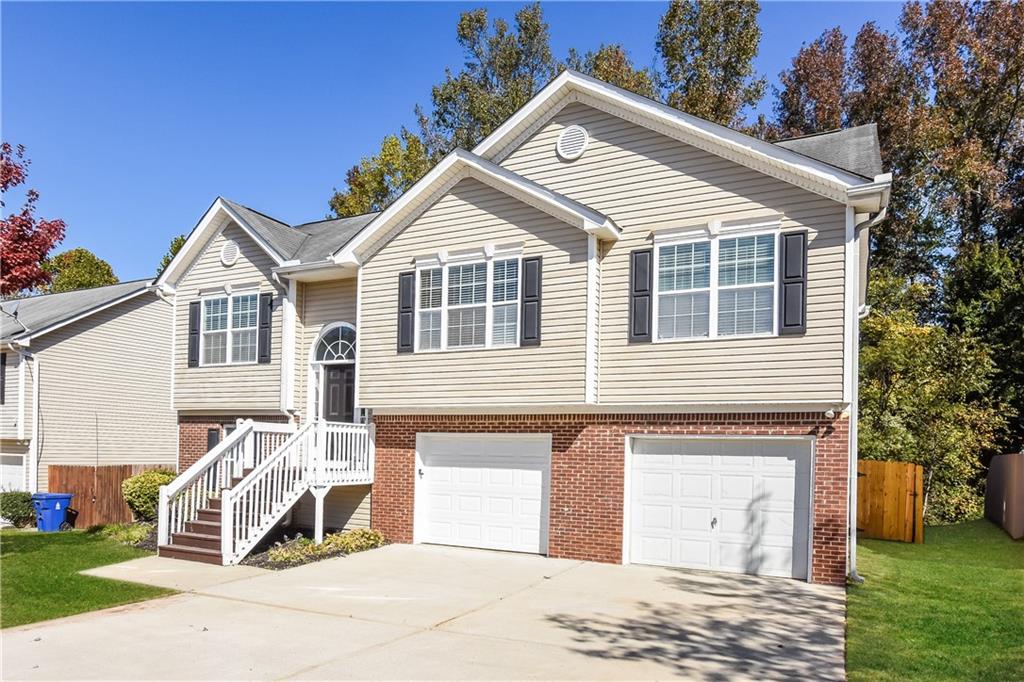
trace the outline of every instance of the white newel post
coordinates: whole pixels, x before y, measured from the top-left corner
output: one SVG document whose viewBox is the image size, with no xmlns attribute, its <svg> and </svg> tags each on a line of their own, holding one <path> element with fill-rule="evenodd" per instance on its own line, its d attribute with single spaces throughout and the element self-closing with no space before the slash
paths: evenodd
<svg viewBox="0 0 1024 682">
<path fill-rule="evenodd" d="M 221 498 L 221 544 L 222 564 L 227 565 L 231 563 L 233 550 L 232 544 L 234 515 L 233 510 L 233 498 L 229 490 L 225 490 Z"/>
<path fill-rule="evenodd" d="M 315 513 L 314 540 L 316 544 L 322 544 L 324 535 L 324 499 L 330 488 L 327 486 L 320 486 L 312 489 L 315 500 Z"/>
<path fill-rule="evenodd" d="M 169 544 L 169 523 L 168 496 L 166 486 L 160 486 L 159 490 L 158 507 L 158 545 L 165 545 Z"/>
<path fill-rule="evenodd" d="M 375 425 L 372 421 L 368 426 L 368 438 L 369 460 L 369 479 L 371 483 L 374 481 L 375 463 Z"/>
<path fill-rule="evenodd" d="M 319 484 L 325 481 L 325 463 L 327 448 L 327 436 L 326 421 L 321 419 L 317 421 L 317 433 L 316 444 L 314 448 L 314 456 L 316 464 L 315 475 L 315 483 Z"/>
<path fill-rule="evenodd" d="M 244 469 L 255 468 L 255 429 L 251 421 L 245 425 L 249 428 L 249 432 L 245 436 L 243 447 L 243 472 L 238 475 L 244 475 Z"/>
</svg>

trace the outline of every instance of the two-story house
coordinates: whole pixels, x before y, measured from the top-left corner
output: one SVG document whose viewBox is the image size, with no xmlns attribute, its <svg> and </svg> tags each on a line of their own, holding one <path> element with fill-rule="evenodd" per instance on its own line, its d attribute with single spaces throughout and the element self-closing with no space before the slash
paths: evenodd
<svg viewBox="0 0 1024 682">
<path fill-rule="evenodd" d="M 772 575 L 841 584 L 851 566 L 855 474 L 857 329 L 866 278 L 867 229 L 884 216 L 891 178 L 882 172 L 875 129 L 870 126 L 771 144 L 573 72 L 564 72 L 472 151 L 455 150 L 381 214 L 291 226 L 224 199 L 215 201 L 157 283 L 175 304 L 173 402 L 179 416 L 181 478 L 164 493 L 161 538 L 168 555 L 228 562 L 239 560 L 271 526 L 290 513 L 322 528 L 370 524 L 395 542 L 440 543 L 611 562 L 631 562 Z"/>
</svg>

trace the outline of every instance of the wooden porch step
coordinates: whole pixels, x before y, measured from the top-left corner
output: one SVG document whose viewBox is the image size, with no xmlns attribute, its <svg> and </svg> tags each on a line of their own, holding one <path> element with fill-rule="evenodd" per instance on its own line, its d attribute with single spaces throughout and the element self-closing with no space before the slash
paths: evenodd
<svg viewBox="0 0 1024 682">
<path fill-rule="evenodd" d="M 207 508 L 198 510 L 197 515 L 199 521 L 220 523 L 221 519 L 221 511 L 218 504 L 217 509 Z"/>
<path fill-rule="evenodd" d="M 221 539 L 219 535 L 206 534 L 202 533 L 183 532 L 185 533 L 174 533 L 171 537 L 171 547 L 185 547 L 215 550 L 219 552 L 221 545 Z"/>
<path fill-rule="evenodd" d="M 204 508 L 210 510 L 215 510 L 219 511 L 222 506 L 222 502 L 221 498 L 211 498 L 207 500 L 207 506 Z"/>
<path fill-rule="evenodd" d="M 187 560 L 219 565 L 223 563 L 220 551 L 200 548 L 171 545 L 163 545 L 158 548 L 158 556 L 169 558 Z"/>
<path fill-rule="evenodd" d="M 185 523 L 185 532 L 198 534 L 220 536 L 221 528 L 221 524 L 218 518 L 217 522 L 199 520 Z"/>
</svg>

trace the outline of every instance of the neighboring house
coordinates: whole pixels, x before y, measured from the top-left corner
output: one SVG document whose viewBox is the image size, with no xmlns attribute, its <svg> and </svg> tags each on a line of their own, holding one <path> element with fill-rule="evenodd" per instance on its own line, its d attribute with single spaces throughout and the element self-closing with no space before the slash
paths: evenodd
<svg viewBox="0 0 1024 682">
<path fill-rule="evenodd" d="M 176 416 L 171 409 L 169 376 L 171 305 L 148 287 L 148 281 L 135 281 L 100 287 L 0 302 L 0 446 L 4 489 L 47 491 L 49 465 L 89 465 L 130 464 L 175 466 L 177 445 Z"/>
<path fill-rule="evenodd" d="M 855 471 L 857 331 L 866 282 L 868 227 L 884 216 L 891 178 L 882 171 L 874 125 L 770 144 L 575 73 L 564 72 L 475 149 L 454 151 L 381 214 L 291 226 L 224 199 L 215 201 L 157 284 L 175 302 L 173 404 L 178 414 L 182 477 L 166 491 L 161 538 L 167 554 L 229 563 L 239 560 L 285 513 L 318 529 L 372 525 L 395 542 L 433 542 L 611 562 L 632 562 L 784 576 L 839 584 L 852 568 Z"/>
</svg>

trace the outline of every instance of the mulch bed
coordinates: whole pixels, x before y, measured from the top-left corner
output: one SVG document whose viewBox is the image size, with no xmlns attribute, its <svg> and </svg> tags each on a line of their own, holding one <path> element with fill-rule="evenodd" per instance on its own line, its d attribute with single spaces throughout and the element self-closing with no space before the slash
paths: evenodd
<svg viewBox="0 0 1024 682">
<path fill-rule="evenodd" d="M 243 565 L 253 566 L 273 570 L 282 570 L 320 561 L 324 559 L 346 556 L 345 552 L 341 551 L 331 552 L 327 554 L 306 557 L 297 561 L 287 562 L 275 562 L 270 560 L 269 555 L 270 550 L 295 545 L 305 536 L 300 532 L 295 532 L 294 536 L 289 537 L 286 531 L 280 531 L 272 540 L 263 542 L 260 551 L 251 553 L 240 562 Z"/>
<path fill-rule="evenodd" d="M 151 529 L 146 538 L 139 542 L 132 545 L 137 548 L 155 553 L 158 551 L 158 532 L 157 525 L 153 524 Z"/>
</svg>

